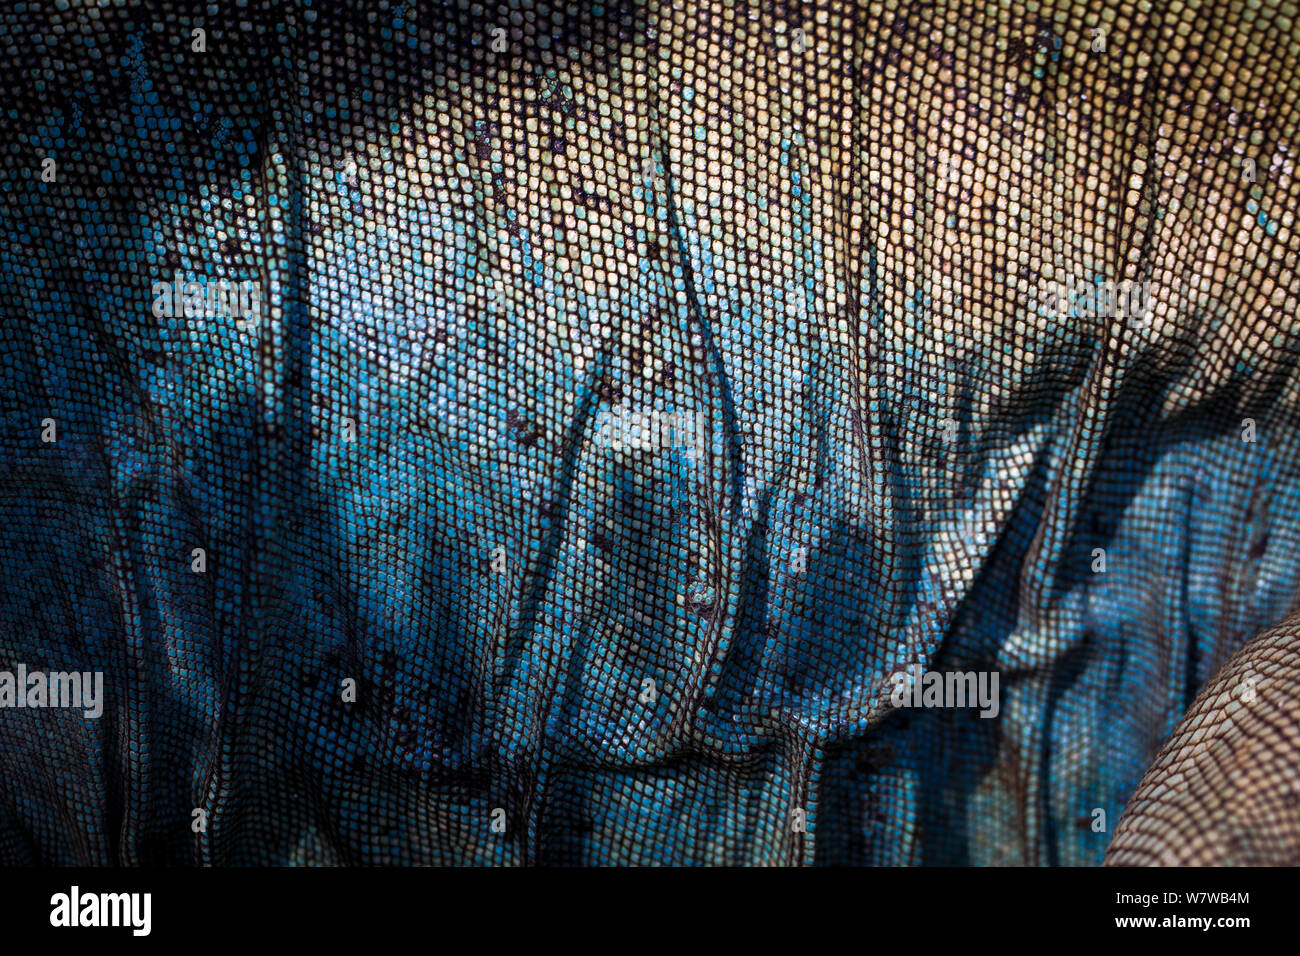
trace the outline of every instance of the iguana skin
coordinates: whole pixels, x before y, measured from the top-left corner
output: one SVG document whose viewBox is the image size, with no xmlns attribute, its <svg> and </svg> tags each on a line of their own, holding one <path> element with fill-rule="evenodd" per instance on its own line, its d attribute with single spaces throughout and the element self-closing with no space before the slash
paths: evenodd
<svg viewBox="0 0 1300 956">
<path fill-rule="evenodd" d="M 0 665 L 103 671 L 110 699 L 98 722 L 63 711 L 0 712 L 0 863 L 115 865 L 378 864 L 1095 865 L 1150 760 L 1198 692 L 1245 639 L 1292 613 L 1300 587 L 1300 339 L 1296 236 L 1300 12 L 1281 2 L 741 3 L 73 3 L 0 7 L 0 305 Z M 176 272 L 259 281 L 270 307 L 256 328 L 152 315 L 152 285 Z M 600 417 L 622 402 L 699 412 L 711 438 L 701 461 L 664 448 L 613 451 L 597 442 Z M 999 716 L 890 706 L 891 676 L 909 666 L 1001 674 Z M 1044 288 L 1064 279 L 1152 283 L 1151 323 L 1046 309 Z"/>
<path fill-rule="evenodd" d="M 1116 866 L 1300 866 L 1300 723 L 1294 713 L 1300 697 L 1300 617 L 1293 617 L 1249 641 L 1224 666 L 1195 701 L 1133 794 L 1107 851 L 1105 864 Z"/>
</svg>

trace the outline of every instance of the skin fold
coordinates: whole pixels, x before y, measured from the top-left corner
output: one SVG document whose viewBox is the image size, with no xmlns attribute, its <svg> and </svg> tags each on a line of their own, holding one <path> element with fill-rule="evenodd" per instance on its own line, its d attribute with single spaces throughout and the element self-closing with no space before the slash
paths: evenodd
<svg viewBox="0 0 1300 956">
<path fill-rule="evenodd" d="M 1236 653 L 1199 695 L 1145 775 L 1129 803 L 1106 853 L 1105 864 L 1112 866 L 1295 866 L 1300 864 L 1300 722 L 1295 713 L 1300 694 L 1300 618 L 1293 617 L 1255 637 Z"/>
<path fill-rule="evenodd" d="M 0 22 L 8 110 L 0 135 L 0 453 L 0 665 L 103 675 L 102 717 L 27 708 L 0 716 L 0 863 L 82 865 L 1063 865 L 1292 859 L 1294 748 L 1286 621 L 1300 593 L 1300 71 L 1300 10 L 1289 2 L 868 2 L 208 4 L 197 50 L 193 3 L 6 4 Z M 255 292 L 257 316 L 191 315 L 154 291 L 176 278 Z M 901 674 L 964 675 L 997 700 L 964 708 L 906 693 Z"/>
</svg>

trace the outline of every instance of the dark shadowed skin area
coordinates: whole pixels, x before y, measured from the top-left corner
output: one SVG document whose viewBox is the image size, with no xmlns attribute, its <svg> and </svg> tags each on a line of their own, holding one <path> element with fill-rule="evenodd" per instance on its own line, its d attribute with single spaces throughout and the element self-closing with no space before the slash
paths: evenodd
<svg viewBox="0 0 1300 956">
<path fill-rule="evenodd" d="M 27 708 L 0 713 L 0 864 L 341 864 L 1098 865 L 1128 804 L 1113 862 L 1270 858 L 1294 829 L 1292 727 L 1279 722 L 1294 669 L 1281 637 L 1244 663 L 1233 652 L 1295 611 L 1300 578 L 1300 337 L 1295 210 L 1300 202 L 1300 12 L 1275 2 L 960 4 L 711 2 L 681 4 L 253 3 L 72 3 L 0 8 L 0 418 L 0 666 L 104 673 L 104 716 Z M 910 668 L 999 676 L 996 717 L 957 707 L 895 708 L 893 675 Z M 260 321 L 155 313 L 153 287 L 175 276 L 256 283 Z M 619 408 L 701 421 L 704 446 L 601 438 Z M 1053 298 L 1056 290 L 1123 283 L 1150 289 L 1144 319 Z M 1211 680 L 1226 707 L 1198 702 L 1207 735 L 1183 757 L 1161 746 Z M 1256 672 L 1255 701 L 1231 703 Z"/>
</svg>

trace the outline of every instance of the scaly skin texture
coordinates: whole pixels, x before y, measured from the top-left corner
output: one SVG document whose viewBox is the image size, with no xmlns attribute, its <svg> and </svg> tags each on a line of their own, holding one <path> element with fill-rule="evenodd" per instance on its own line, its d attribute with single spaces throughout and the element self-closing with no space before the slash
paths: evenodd
<svg viewBox="0 0 1300 956">
<path fill-rule="evenodd" d="M 182 0 L 65 4 L 0 4 L 0 70 L 7 79 L 0 170 L 0 665 L 104 674 L 103 719 L 47 708 L 0 715 L 0 863 L 166 865 L 325 864 L 1098 865 L 1125 802 L 1195 694 L 1248 638 L 1288 616 L 1300 591 L 1300 309 L 1294 210 L 1300 205 L 1297 5 L 1255 0 L 883 3 L 864 0 L 563 3 L 212 3 L 202 53 L 191 46 L 195 4 Z M 946 706 L 896 709 L 893 675 L 910 668 L 1000 676 L 996 718 Z M 156 284 L 185 280 L 256 282 L 265 309 L 255 324 L 156 309 Z M 695 415 L 706 435 L 700 455 L 669 441 L 601 437 L 618 408 Z M 1053 288 L 1148 283 L 1149 316 L 1047 302 Z"/>
<path fill-rule="evenodd" d="M 1300 614 L 1256 637 L 1232 657 L 1196 700 L 1144 778 L 1125 811 L 1106 856 L 1106 865 L 1300 865 L 1300 722 L 1296 716 L 1300 694 Z"/>
</svg>

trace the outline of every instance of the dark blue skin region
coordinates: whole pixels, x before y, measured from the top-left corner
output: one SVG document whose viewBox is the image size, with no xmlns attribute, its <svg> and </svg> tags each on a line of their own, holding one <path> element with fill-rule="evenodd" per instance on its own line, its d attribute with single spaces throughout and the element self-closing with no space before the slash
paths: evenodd
<svg viewBox="0 0 1300 956">
<path fill-rule="evenodd" d="M 1203 62 L 1125 4 L 1102 53 L 1081 4 L 1051 22 L 1021 14 L 709 4 L 690 14 L 646 5 L 525 9 L 401 3 L 190 7 L 161 1 L 0 12 L 0 48 L 11 85 L 0 135 L 0 670 L 103 672 L 103 716 L 71 708 L 0 708 L 0 863 L 52 865 L 509 864 L 1098 865 L 1127 800 L 1181 714 L 1230 653 L 1292 609 L 1300 580 L 1300 485 L 1289 144 L 1298 99 L 1267 103 L 1220 76 L 1220 99 L 1196 105 Z M 999 675 L 996 717 L 962 706 L 891 706 L 894 674 L 911 670 Z M 1152 323 L 1028 306 L 1055 287 L 1151 280 Z M 613 441 L 601 427 L 620 411 L 702 424 L 703 447 L 665 434 Z M 1250 68 L 1280 90 L 1294 88 L 1295 69 L 1269 40 Z M 1260 181 L 1244 183 L 1228 136 L 1246 128 Z M 155 285 L 196 285 L 157 310 Z M 207 290 L 224 281 L 256 295 L 227 300 Z M 795 61 L 794 27 L 807 33 L 809 60 Z"/>
</svg>

